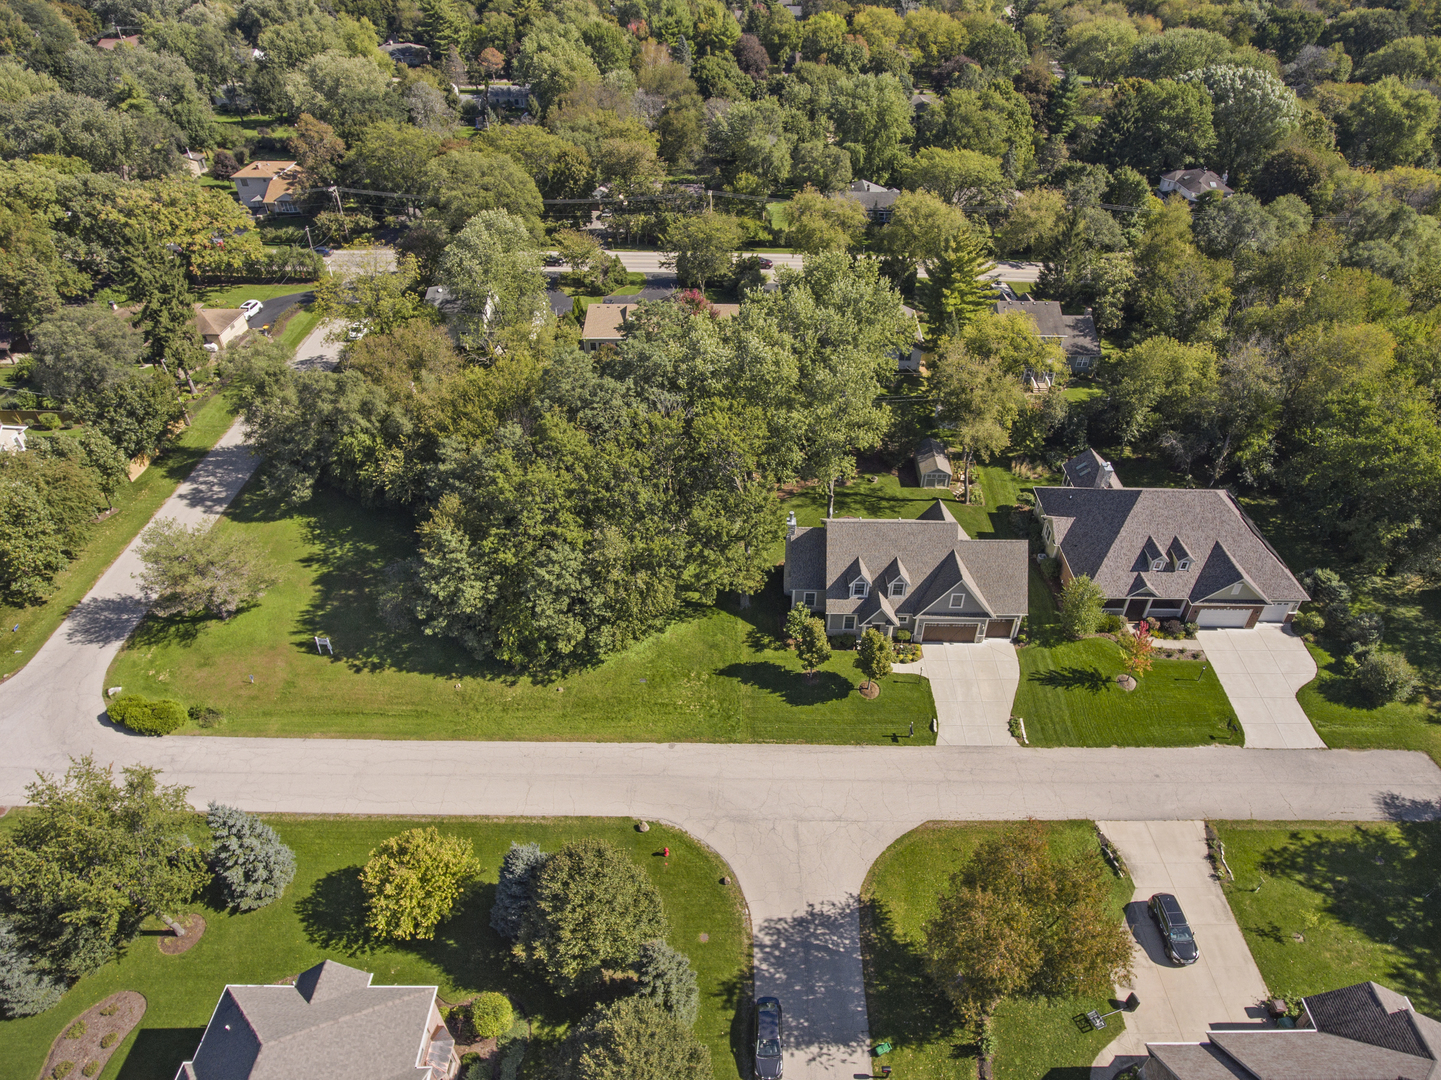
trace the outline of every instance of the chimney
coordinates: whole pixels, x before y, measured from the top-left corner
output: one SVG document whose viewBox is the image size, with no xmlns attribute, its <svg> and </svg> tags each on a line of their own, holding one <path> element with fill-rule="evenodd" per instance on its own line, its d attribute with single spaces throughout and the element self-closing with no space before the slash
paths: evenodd
<svg viewBox="0 0 1441 1080">
<path fill-rule="evenodd" d="M 1108 482 L 1114 473 L 1113 465 L 1108 461 L 1102 461 L 1100 473 L 1102 478 Z"/>
<path fill-rule="evenodd" d="M 797 519 L 794 511 L 790 511 L 787 516 L 787 539 L 789 540 L 795 537 L 797 530 Z"/>
</svg>

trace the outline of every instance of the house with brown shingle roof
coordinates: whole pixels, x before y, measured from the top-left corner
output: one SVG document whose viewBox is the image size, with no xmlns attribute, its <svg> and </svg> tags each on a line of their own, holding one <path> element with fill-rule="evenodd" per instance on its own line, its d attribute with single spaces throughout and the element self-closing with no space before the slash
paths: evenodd
<svg viewBox="0 0 1441 1080">
<path fill-rule="evenodd" d="M 245 333 L 248 328 L 248 316 L 242 309 L 206 309 L 197 307 L 196 317 L 198 330 L 205 344 L 223 348 L 236 338 Z"/>
<path fill-rule="evenodd" d="M 302 210 L 293 199 L 302 178 L 296 161 L 252 161 L 232 175 L 237 196 L 242 206 L 256 214 L 267 213 L 299 214 Z"/>
<path fill-rule="evenodd" d="M 783 587 L 794 606 L 804 606 L 825 620 L 828 633 L 859 635 L 872 626 L 888 636 L 905 629 L 918 641 L 978 642 L 988 638 L 1014 638 L 1028 609 L 1028 543 L 1023 540 L 971 540 L 942 502 L 937 501 L 917 519 L 827 518 L 821 527 L 798 527 L 793 513 L 788 520 Z"/>
<path fill-rule="evenodd" d="M 1416 1011 L 1406 997 L 1371 981 L 1302 998 L 1303 1015 L 1294 1028 L 1255 1028 L 1209 1031 L 1206 1042 L 1147 1044 L 1148 1057 L 1139 1070 L 1143 1080 L 1441 1080 L 1441 1023 Z"/>
<path fill-rule="evenodd" d="M 1039 337 L 1059 343 L 1072 372 L 1089 371 L 1101 355 L 1101 343 L 1090 308 L 1082 315 L 1074 316 L 1064 314 L 1059 301 L 1027 300 L 998 300 L 993 307 L 996 314 L 1005 314 L 1015 312 L 1027 315 L 1031 320 Z M 1034 372 L 1029 374 L 1028 383 L 1042 381 L 1048 373 Z M 1051 385 L 1047 378 L 1044 385 Z"/>
<path fill-rule="evenodd" d="M 1200 628 L 1252 628 L 1259 622 L 1287 623 L 1309 595 L 1227 489 L 1128 488 L 1107 486 L 1036 487 L 1036 506 L 1047 554 L 1059 560 L 1062 583 L 1082 574 L 1094 581 L 1106 595 L 1105 610 L 1133 621 L 1148 617 L 1196 622 Z"/>
<path fill-rule="evenodd" d="M 459 1070 L 459 1057 L 436 1004 L 437 986 L 372 986 L 372 974 L 327 960 L 303 972 L 292 985 L 226 985 L 193 1058 L 181 1065 L 175 1080 L 403 1080 L 451 1080 Z"/>
</svg>

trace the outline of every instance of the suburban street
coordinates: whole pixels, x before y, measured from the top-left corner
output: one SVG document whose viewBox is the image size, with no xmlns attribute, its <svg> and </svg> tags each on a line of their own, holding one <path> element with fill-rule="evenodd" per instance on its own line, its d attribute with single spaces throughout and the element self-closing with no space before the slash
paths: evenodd
<svg viewBox="0 0 1441 1080">
<path fill-rule="evenodd" d="M 260 812 L 425 815 L 609 815 L 672 822 L 706 842 L 728 861 L 748 904 L 755 937 L 756 992 L 785 1000 L 790 1031 L 786 1075 L 792 1079 L 869 1075 L 868 1033 L 860 956 L 858 897 L 869 866 L 897 837 L 928 820 L 1079 819 L 1130 822 L 1224 818 L 1372 820 L 1429 817 L 1441 812 L 1441 771 L 1424 755 L 1410 752 L 1211 748 L 1157 749 L 1027 749 L 1014 745 L 940 745 L 932 748 L 697 744 L 416 742 L 188 737 L 146 738 L 119 731 L 104 718 L 104 672 L 143 612 L 133 576 L 140 566 L 132 543 L 28 665 L 0 687 L 0 805 L 20 804 L 36 770 L 62 771 L 69 758 L 92 752 L 101 763 L 154 765 L 172 782 L 186 783 L 197 808 L 214 799 Z M 190 524 L 216 519 L 255 469 L 237 422 L 158 513 Z M 1189 1023 L 1200 1013 L 1171 1011 Z M 255 673 L 235 670 L 237 683 Z"/>
</svg>

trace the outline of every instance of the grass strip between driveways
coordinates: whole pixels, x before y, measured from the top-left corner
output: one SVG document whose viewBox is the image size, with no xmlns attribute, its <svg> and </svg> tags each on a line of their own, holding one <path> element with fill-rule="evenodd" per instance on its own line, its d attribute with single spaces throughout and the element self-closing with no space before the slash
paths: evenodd
<svg viewBox="0 0 1441 1080">
<path fill-rule="evenodd" d="M 164 928 L 158 922 L 133 942 L 121 957 L 78 982 L 52 1010 L 35 1017 L 0 1022 L 0 1080 L 34 1080 L 55 1037 L 90 1006 L 119 990 L 136 990 L 148 999 L 144 1020 L 114 1055 L 99 1080 L 172 1080 L 181 1062 L 193 1055 L 225 983 L 273 983 L 329 957 L 372 973 L 375 985 L 438 985 L 441 998 L 452 1003 L 489 989 L 510 994 L 530 1017 L 535 1035 L 522 1075 L 533 1080 L 545 1077 L 544 1052 L 593 1004 L 594 998 L 561 999 L 508 961 L 508 944 L 489 928 L 498 864 L 512 841 L 534 841 L 550 852 L 572 839 L 599 836 L 617 845 L 646 870 L 663 896 L 670 929 L 669 944 L 690 956 L 701 987 L 701 1011 L 693 1029 L 710 1048 L 716 1080 L 738 1080 L 746 1051 L 750 974 L 750 934 L 739 888 L 718 883 L 730 870 L 716 854 L 679 830 L 655 823 L 642 835 L 628 819 L 317 818 L 274 816 L 266 818 L 297 855 L 297 876 L 280 900 L 259 911 L 236 915 L 209 902 L 192 905 L 208 923 L 202 939 L 178 957 L 161 955 L 156 940 Z M 483 870 L 481 884 L 462 900 L 431 941 L 370 944 L 365 940 L 358 874 L 370 851 L 391 834 L 429 824 L 472 841 Z M 204 821 L 197 817 L 196 840 L 205 834 Z"/>
<path fill-rule="evenodd" d="M 56 578 L 46 603 L 27 607 L 0 606 L 0 650 L 0 673 L 13 674 L 34 656 L 68 613 L 86 594 L 233 422 L 234 410 L 219 393 L 191 413 L 193 421 L 159 459 L 114 496 L 117 511 L 95 526 L 85 547 Z"/>
<path fill-rule="evenodd" d="M 1226 821 L 1214 823 L 1236 880 L 1224 883 L 1224 892 L 1270 992 L 1293 1002 L 1300 997 L 1372 980 L 1409 997 L 1418 1012 L 1441 1017 L 1441 821 L 1378 823 Z M 1397 814 L 1417 808 L 1390 807 Z"/>
<path fill-rule="evenodd" d="M 875 1060 L 872 1071 L 878 1075 L 880 1064 L 892 1065 L 896 1077 L 924 1077 L 928 1080 L 968 1080 L 976 1075 L 977 1049 L 967 1028 L 925 972 L 924 927 L 936 910 L 937 898 L 969 853 L 982 840 L 1014 824 L 930 822 L 906 834 L 889 847 L 872 866 L 862 890 L 862 947 L 871 1042 L 890 1041 L 895 1051 Z M 1124 1028 L 1123 1016 L 1109 1017 L 1105 1030 L 1082 1033 L 1074 1018 L 1091 1009 L 1115 1008 L 1102 1001 L 1080 999 L 1060 1001 L 1006 1001 L 995 1016 L 996 1055 L 994 1059 L 996 1080 L 1088 1080 L 1090 1064 Z M 1052 849 L 1060 854 L 1089 853 L 1104 867 L 1093 824 L 1082 820 L 1045 823 Z M 1129 879 L 1113 878 L 1112 901 L 1118 921 L 1133 892 Z"/>
</svg>

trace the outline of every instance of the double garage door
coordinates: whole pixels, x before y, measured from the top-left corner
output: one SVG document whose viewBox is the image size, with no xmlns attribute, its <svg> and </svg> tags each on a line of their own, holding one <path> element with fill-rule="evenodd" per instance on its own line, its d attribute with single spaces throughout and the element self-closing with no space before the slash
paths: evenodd
<svg viewBox="0 0 1441 1080">
<path fill-rule="evenodd" d="M 923 627 L 922 642 L 950 642 L 973 643 L 979 639 L 980 624 L 943 625 L 943 624 L 928 623 Z"/>
<path fill-rule="evenodd" d="M 1243 628 L 1251 626 L 1257 614 L 1257 609 L 1252 607 L 1243 608 L 1199 608 L 1194 610 L 1194 618 L 1199 629 Z"/>
</svg>

